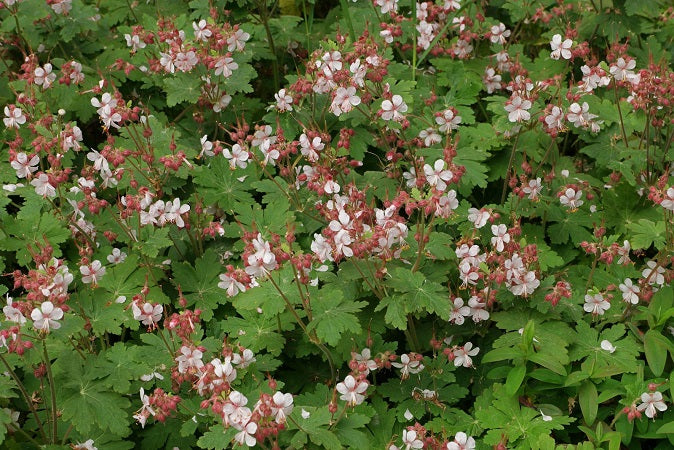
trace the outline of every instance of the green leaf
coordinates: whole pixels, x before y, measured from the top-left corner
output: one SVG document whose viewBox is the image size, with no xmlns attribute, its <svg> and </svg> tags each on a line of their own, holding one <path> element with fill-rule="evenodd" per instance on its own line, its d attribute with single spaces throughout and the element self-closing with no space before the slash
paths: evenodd
<svg viewBox="0 0 674 450">
<path fill-rule="evenodd" d="M 506 392 L 509 395 L 514 395 L 519 389 L 526 374 L 526 365 L 520 365 L 510 369 L 506 378 L 505 387 Z"/>
<path fill-rule="evenodd" d="M 343 333 L 350 332 L 355 334 L 361 332 L 361 327 L 355 313 L 359 312 L 368 304 L 364 302 L 347 301 L 343 299 L 343 295 L 341 291 L 337 290 L 326 290 L 324 289 L 319 292 L 318 298 L 312 299 L 312 307 L 314 319 L 307 326 L 308 331 L 316 330 L 317 337 L 332 346 L 338 344 Z"/>
<path fill-rule="evenodd" d="M 219 303 L 224 303 L 226 299 L 226 291 L 218 287 L 219 274 L 223 271 L 223 269 L 218 256 L 214 250 L 208 249 L 202 256 L 195 261 L 194 265 L 184 262 L 174 262 L 172 265 L 173 277 L 172 282 L 176 287 L 180 287 L 187 301 L 187 306 L 193 306 L 201 310 L 203 320 L 211 320 L 213 311 Z"/>
<path fill-rule="evenodd" d="M 659 434 L 674 434 L 674 420 L 663 425 L 657 429 L 656 433 Z"/>
<path fill-rule="evenodd" d="M 408 312 L 420 312 L 424 310 L 430 313 L 435 313 L 444 320 L 448 320 L 451 311 L 451 307 L 448 290 L 440 284 L 429 280 L 427 276 L 420 272 L 413 272 L 407 268 L 397 267 L 390 272 L 392 277 L 387 283 L 397 291 L 403 293 L 407 304 L 407 308 Z"/>
<path fill-rule="evenodd" d="M 589 425 L 593 424 L 596 418 L 598 409 L 597 396 L 597 390 L 595 384 L 590 380 L 584 382 L 578 390 L 579 402 L 585 422 Z"/>
<path fill-rule="evenodd" d="M 385 318 L 384 317 L 385 322 L 401 330 L 405 330 L 407 326 L 407 319 L 406 300 L 400 295 L 392 295 L 394 296 L 385 297 L 379 302 L 375 309 L 375 311 L 386 309 Z"/>
<path fill-rule="evenodd" d="M 193 74 L 181 74 L 183 73 L 164 79 L 164 90 L 166 93 L 166 102 L 167 106 L 171 107 L 183 102 L 196 103 L 201 94 L 201 79 Z"/>
<path fill-rule="evenodd" d="M 198 190 L 199 196 L 207 206 L 215 204 L 227 212 L 231 211 L 236 203 L 250 204 L 254 203 L 252 196 L 247 191 L 246 184 L 236 179 L 244 175 L 240 169 L 236 170 L 231 170 L 226 158 L 214 158 L 211 162 L 209 167 L 201 166 L 195 170 L 194 183 L 201 188 Z"/>
<path fill-rule="evenodd" d="M 231 427 L 226 430 L 223 425 L 218 424 L 213 426 L 198 439 L 197 444 L 200 448 L 206 449 L 223 450 L 229 448 L 232 441 L 237 431 L 237 430 Z"/>
<path fill-rule="evenodd" d="M 648 366 L 655 376 L 659 376 L 663 373 L 670 344 L 669 340 L 658 331 L 654 330 L 648 330 L 644 337 L 644 350 Z"/>
<path fill-rule="evenodd" d="M 658 249 L 662 249 L 666 244 L 666 240 L 665 225 L 664 221 L 653 222 L 646 219 L 641 219 L 636 223 L 631 223 L 628 227 L 633 233 L 630 239 L 630 242 L 633 248 L 646 249 L 653 245 Z"/>
</svg>

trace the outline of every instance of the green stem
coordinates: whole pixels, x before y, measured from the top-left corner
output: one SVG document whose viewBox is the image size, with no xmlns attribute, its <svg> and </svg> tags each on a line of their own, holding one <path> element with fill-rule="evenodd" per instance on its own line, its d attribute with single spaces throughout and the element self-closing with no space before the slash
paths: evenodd
<svg viewBox="0 0 674 450">
<path fill-rule="evenodd" d="M 515 136 L 515 141 L 512 148 L 508 165 L 505 175 L 500 204 L 504 204 L 507 192 L 508 184 L 509 179 L 513 164 L 517 146 L 519 138 L 519 133 Z"/>
<path fill-rule="evenodd" d="M 348 2 L 347 0 L 340 0 L 341 8 L 343 12 L 344 18 L 347 23 L 347 26 L 351 35 L 352 41 L 356 42 L 356 35 L 354 27 L 351 18 Z"/>
<path fill-rule="evenodd" d="M 53 424 L 52 429 L 52 438 L 51 443 L 56 445 L 58 432 L 58 418 L 57 414 L 56 393 L 55 385 L 52 372 L 51 365 L 51 361 L 48 354 L 47 349 L 46 340 L 43 340 L 43 353 L 47 370 L 49 385 L 51 401 L 52 417 Z"/>
<path fill-rule="evenodd" d="M 12 368 L 2 354 L 0 354 L 0 360 L 2 361 L 10 375 L 17 385 L 25 400 L 31 412 L 34 416 L 39 429 L 40 433 L 45 441 L 48 440 L 42 423 L 30 397 L 23 384 Z"/>
<path fill-rule="evenodd" d="M 412 29 L 413 37 L 412 70 L 412 81 L 416 81 L 417 57 L 417 41 L 416 18 L 416 0 L 410 0 L 411 10 Z"/>
<path fill-rule="evenodd" d="M 275 91 L 278 91 L 280 87 L 278 58 L 274 41 L 270 26 L 269 25 L 269 12 L 266 6 L 266 1 L 258 2 L 258 10 L 261 22 L 265 30 L 269 48 L 273 56 L 272 61 L 273 76 Z"/>
</svg>

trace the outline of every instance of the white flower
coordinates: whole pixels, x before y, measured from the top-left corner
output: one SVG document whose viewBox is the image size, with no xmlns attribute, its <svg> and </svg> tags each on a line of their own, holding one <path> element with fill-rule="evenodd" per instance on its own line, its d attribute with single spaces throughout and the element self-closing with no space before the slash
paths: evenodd
<svg viewBox="0 0 674 450">
<path fill-rule="evenodd" d="M 572 55 L 570 49 L 574 42 L 570 39 L 566 39 L 562 42 L 562 36 L 559 34 L 555 34 L 550 44 L 552 51 L 550 57 L 555 60 L 559 60 L 560 57 L 567 60 L 571 59 Z"/>
<path fill-rule="evenodd" d="M 601 293 L 597 293 L 593 295 L 589 294 L 585 295 L 585 303 L 583 307 L 585 311 L 594 315 L 603 315 L 605 311 L 609 309 L 611 305 L 603 296 Z"/>
<path fill-rule="evenodd" d="M 453 305 L 451 313 L 450 312 L 449 322 L 457 325 L 461 325 L 464 323 L 465 317 L 469 317 L 471 314 L 471 308 L 468 306 L 464 306 L 464 300 L 458 297 L 453 300 Z"/>
<path fill-rule="evenodd" d="M 542 189 L 541 178 L 539 177 L 534 180 L 529 180 L 528 186 L 526 186 L 521 190 L 526 194 L 528 194 L 528 199 L 532 200 L 536 200 Z"/>
<path fill-rule="evenodd" d="M 661 201 L 660 206 L 661 206 L 666 209 L 672 211 L 674 211 L 674 187 L 671 187 L 667 189 L 665 198 Z"/>
<path fill-rule="evenodd" d="M 420 449 L 424 447 L 423 441 L 417 439 L 417 435 L 416 431 L 412 430 L 403 430 L 402 440 L 406 450 L 415 449 Z"/>
<path fill-rule="evenodd" d="M 476 444 L 474 438 L 469 436 L 463 432 L 458 432 L 455 436 L 454 442 L 449 442 L 446 447 L 447 450 L 474 450 Z"/>
<path fill-rule="evenodd" d="M 391 12 L 397 12 L 398 6 L 398 0 L 375 0 L 375 5 L 379 6 L 380 8 L 380 12 L 383 14 L 387 14 Z"/>
<path fill-rule="evenodd" d="M 26 319 L 21 311 L 13 306 L 13 299 L 7 295 L 7 305 L 3 308 L 3 312 L 7 320 L 22 325 L 26 323 Z"/>
<path fill-rule="evenodd" d="M 472 316 L 474 322 L 477 323 L 488 319 L 490 315 L 488 311 L 487 312 L 485 308 L 487 303 L 480 302 L 479 297 L 473 296 L 469 299 L 468 305 L 470 309 L 470 316 Z"/>
<path fill-rule="evenodd" d="M 341 394 L 340 399 L 346 401 L 349 406 L 355 406 L 361 404 L 364 400 L 365 396 L 363 395 L 368 387 L 367 381 L 362 381 L 358 382 L 352 375 L 348 375 L 343 382 L 338 383 L 336 386 L 336 390 Z"/>
<path fill-rule="evenodd" d="M 51 328 L 55 330 L 60 328 L 61 324 L 57 321 L 63 318 L 63 310 L 58 307 L 54 307 L 53 303 L 49 301 L 46 301 L 41 304 L 40 309 L 36 308 L 31 312 L 31 318 L 33 321 L 33 327 L 38 330 L 49 332 Z"/>
<path fill-rule="evenodd" d="M 468 368 L 473 366 L 472 361 L 472 356 L 476 356 L 479 352 L 479 347 L 475 347 L 473 350 L 473 345 L 471 342 L 467 342 L 463 347 L 460 347 L 454 350 L 454 365 L 457 367 L 462 366 Z"/>
<path fill-rule="evenodd" d="M 403 354 L 400 359 L 400 363 L 396 362 L 391 363 L 393 367 L 401 369 L 401 377 L 403 380 L 408 378 L 410 374 L 416 374 L 422 371 L 425 367 L 419 360 L 410 358 L 409 354 Z"/>
<path fill-rule="evenodd" d="M 16 176 L 19 178 L 30 178 L 32 174 L 38 170 L 37 166 L 38 166 L 40 160 L 37 154 L 33 155 L 29 160 L 25 152 L 21 152 L 16 155 L 16 158 L 11 162 L 11 166 L 16 172 Z"/>
<path fill-rule="evenodd" d="M 304 409 L 301 410 L 301 415 L 304 420 L 305 418 L 305 420 L 309 418 L 311 414 L 307 411 Z"/>
<path fill-rule="evenodd" d="M 231 57 L 227 56 L 221 56 L 217 61 L 214 66 L 215 70 L 214 72 L 216 76 L 222 75 L 224 78 L 228 78 L 232 75 L 234 70 L 237 70 L 239 66 Z"/>
<path fill-rule="evenodd" d="M 163 306 L 159 304 L 153 305 L 147 301 L 143 304 L 141 309 L 135 301 L 132 305 L 132 309 L 135 320 L 138 320 L 145 325 L 149 327 L 154 326 L 161 318 L 163 311 Z"/>
<path fill-rule="evenodd" d="M 127 255 L 127 254 L 123 252 L 119 249 L 117 248 L 113 248 L 112 253 L 109 255 L 107 257 L 108 262 L 112 264 L 117 264 L 121 263 L 126 259 Z"/>
<path fill-rule="evenodd" d="M 581 199 L 582 195 L 582 190 L 577 191 L 573 188 L 567 188 L 559 198 L 561 204 L 567 207 L 572 209 L 576 209 L 580 207 L 584 203 Z"/>
<path fill-rule="evenodd" d="M 230 161 L 230 169 L 234 170 L 237 167 L 244 169 L 246 168 L 249 157 L 248 151 L 241 147 L 238 143 L 233 145 L 231 151 L 226 148 L 223 151 L 223 156 Z"/>
<path fill-rule="evenodd" d="M 451 181 L 453 177 L 453 174 L 451 170 L 445 168 L 446 162 L 441 159 L 437 159 L 432 167 L 428 164 L 424 164 L 424 172 L 427 181 L 430 186 L 434 186 L 439 191 L 443 191 L 447 188 L 447 183 Z"/>
<path fill-rule="evenodd" d="M 587 102 L 583 102 L 582 106 L 577 103 L 571 104 L 569 108 L 569 113 L 567 113 L 567 120 L 572 123 L 573 123 L 576 128 L 591 128 L 593 124 L 593 120 L 599 116 L 589 113 L 589 106 Z"/>
<path fill-rule="evenodd" d="M 623 283 L 619 284 L 619 288 L 622 293 L 622 298 L 626 303 L 637 304 L 639 300 L 638 294 L 641 292 L 638 286 L 634 285 L 631 279 L 627 278 Z"/>
<path fill-rule="evenodd" d="M 258 426 L 255 422 L 249 421 L 242 427 L 240 432 L 235 435 L 234 440 L 240 445 L 245 445 L 249 447 L 252 447 L 256 445 L 256 441 L 255 434 L 257 431 Z"/>
<path fill-rule="evenodd" d="M 353 107 L 358 105 L 361 103 L 361 99 L 356 94 L 356 88 L 352 86 L 348 87 L 349 88 L 339 87 L 335 92 L 334 97 L 329 110 L 336 116 L 339 116 L 343 113 L 347 113 L 353 109 Z"/>
<path fill-rule="evenodd" d="M 442 140 L 441 136 L 437 133 L 435 129 L 429 127 L 419 132 L 419 138 L 423 140 L 425 146 L 428 147 L 441 142 Z"/>
<path fill-rule="evenodd" d="M 281 89 L 275 94 L 276 104 L 276 109 L 280 112 L 289 111 L 293 110 L 292 106 L 293 100 L 292 96 L 288 95 L 285 89 Z"/>
<path fill-rule="evenodd" d="M 56 196 L 56 191 L 55 187 L 51 185 L 48 175 L 44 173 L 40 173 L 40 175 L 36 178 L 31 181 L 31 185 L 35 187 L 35 193 L 44 197 L 48 197 L 52 198 Z"/>
<path fill-rule="evenodd" d="M 390 121 L 388 120 L 401 121 L 404 117 L 404 113 L 408 111 L 408 106 L 400 95 L 393 95 L 391 100 L 383 100 L 381 107 L 381 116 L 383 120 Z"/>
<path fill-rule="evenodd" d="M 48 89 L 56 78 L 56 74 L 52 73 L 52 66 L 49 62 L 42 67 L 37 67 L 34 71 L 34 81 L 36 85 L 41 85 L 44 89 Z"/>
<path fill-rule="evenodd" d="M 227 39 L 228 51 L 242 51 L 245 49 L 245 45 L 246 41 L 250 38 L 250 34 L 240 29 L 238 29 L 231 35 Z"/>
<path fill-rule="evenodd" d="M 227 296 L 232 297 L 236 295 L 240 292 L 246 292 L 246 286 L 232 277 L 228 274 L 220 274 L 219 277 L 221 281 L 218 283 L 218 287 L 227 291 Z"/>
<path fill-rule="evenodd" d="M 412 420 L 414 418 L 413 414 L 408 410 L 410 409 L 406 409 L 403 415 L 406 420 Z"/>
<path fill-rule="evenodd" d="M 100 279 L 104 276 L 106 272 L 106 268 L 102 266 L 101 262 L 98 260 L 94 260 L 90 265 L 80 266 L 80 271 L 82 275 L 82 282 L 86 284 L 92 283 L 96 285 Z"/>
<path fill-rule="evenodd" d="M 89 439 L 83 443 L 79 443 L 75 444 L 72 448 L 74 450 L 97 450 L 97 447 L 94 446 L 94 441 L 93 439 Z M 56 5 L 52 4 L 52 8 Z"/>
<path fill-rule="evenodd" d="M 502 88 L 501 82 L 502 78 L 498 73 L 497 75 L 493 67 L 488 67 L 485 69 L 485 73 L 483 77 L 483 82 L 488 94 L 490 94 Z"/>
<path fill-rule="evenodd" d="M 628 63 L 623 57 L 619 57 L 615 63 L 611 64 L 609 71 L 614 76 L 615 80 L 620 81 L 626 80 L 629 81 L 635 77 L 633 70 L 636 66 L 636 60 L 630 59 Z"/>
<path fill-rule="evenodd" d="M 141 40 L 139 36 L 135 34 L 131 35 L 129 34 L 125 34 L 124 37 L 126 41 L 127 46 L 130 47 L 132 52 L 136 52 L 138 49 L 142 49 L 146 47 L 146 43 L 145 42 Z"/>
<path fill-rule="evenodd" d="M 518 95 L 516 95 L 506 102 L 506 106 L 503 108 L 509 113 L 508 115 L 509 121 L 514 123 L 517 122 L 527 121 L 530 120 L 530 114 L 528 111 L 532 105 L 531 101 L 524 99 L 524 100 Z"/>
<path fill-rule="evenodd" d="M 491 230 L 494 236 L 491 239 L 491 244 L 495 247 L 498 252 L 502 252 L 504 249 L 504 245 L 510 242 L 510 236 L 507 231 L 507 228 L 505 224 L 501 224 L 497 225 L 492 225 Z"/>
<path fill-rule="evenodd" d="M 7 128 L 14 128 L 19 129 L 21 125 L 26 122 L 26 117 L 23 113 L 21 109 L 16 107 L 13 105 L 5 106 L 4 111 L 6 118 L 2 119 L 4 123 Z"/>
<path fill-rule="evenodd" d="M 649 418 L 654 418 L 658 411 L 663 411 L 667 410 L 667 405 L 663 402 L 663 398 L 662 394 L 658 391 L 651 393 L 646 392 L 641 395 L 641 399 L 642 403 L 637 408 L 638 411 L 645 411 L 645 415 Z"/>
<path fill-rule="evenodd" d="M 501 22 L 499 25 L 495 25 L 490 28 L 490 41 L 493 43 L 498 43 L 502 45 L 506 44 L 506 39 L 511 35 L 511 31 L 506 29 L 505 25 Z"/>
<path fill-rule="evenodd" d="M 439 116 L 438 114 L 435 118 L 436 123 L 440 126 L 438 131 L 446 133 L 451 131 L 457 129 L 462 120 L 461 116 L 456 115 L 452 109 L 444 109 Z"/>
<path fill-rule="evenodd" d="M 283 393 L 279 391 L 273 395 L 272 399 L 273 403 L 271 409 L 272 414 L 276 423 L 280 424 L 286 422 L 286 418 L 290 415 L 293 409 L 293 398 L 292 394 L 288 393 Z"/>
<path fill-rule="evenodd" d="M 606 340 L 602 340 L 600 344 L 600 347 L 604 350 L 610 353 L 614 353 L 616 349 L 616 348 L 610 341 Z"/>
<path fill-rule="evenodd" d="M 477 229 L 481 228 L 485 226 L 490 216 L 489 212 L 481 210 L 474 208 L 470 208 L 468 211 L 468 220 L 473 223 L 474 227 Z"/>
<path fill-rule="evenodd" d="M 207 28 L 207 24 L 206 20 L 202 19 L 198 23 L 194 22 L 192 24 L 194 32 L 195 39 L 203 41 L 207 41 L 209 37 L 213 36 L 212 35 L 212 31 Z"/>
<path fill-rule="evenodd" d="M 659 265 L 656 261 L 651 260 L 647 262 L 647 268 L 642 271 L 642 277 L 647 280 L 649 285 L 654 285 L 656 284 L 662 286 L 665 281 L 664 275 L 665 269 Z"/>
</svg>

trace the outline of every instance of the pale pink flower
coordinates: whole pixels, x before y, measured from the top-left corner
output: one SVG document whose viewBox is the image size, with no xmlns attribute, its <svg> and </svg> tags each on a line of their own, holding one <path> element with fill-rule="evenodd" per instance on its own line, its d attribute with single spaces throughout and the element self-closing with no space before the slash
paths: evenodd
<svg viewBox="0 0 674 450">
<path fill-rule="evenodd" d="M 518 95 L 514 95 L 510 100 L 506 102 L 506 106 L 503 108 L 509 113 L 508 115 L 509 121 L 514 123 L 517 122 L 527 121 L 530 120 L 530 114 L 528 111 L 532 105 L 531 101 L 524 99 L 524 100 Z"/>
<path fill-rule="evenodd" d="M 476 356 L 479 352 L 479 347 L 473 348 L 473 344 L 471 342 L 467 342 L 463 347 L 459 347 L 454 350 L 453 353 L 455 357 L 454 362 L 455 367 L 464 366 L 462 367 L 468 368 L 473 366 L 471 357 Z"/>
<path fill-rule="evenodd" d="M 501 22 L 499 25 L 495 25 L 490 28 L 490 41 L 495 44 L 497 43 L 503 45 L 506 43 L 507 38 L 511 35 L 511 31 L 506 29 L 505 25 Z"/>
<path fill-rule="evenodd" d="M 631 279 L 628 278 L 624 280 L 624 283 L 619 284 L 619 288 L 622 294 L 623 301 L 636 305 L 639 301 L 638 295 L 640 292 L 638 285 L 634 285 Z"/>
<path fill-rule="evenodd" d="M 505 224 L 501 224 L 497 225 L 492 225 L 491 230 L 494 237 L 491 238 L 491 244 L 495 247 L 498 252 L 502 252 L 504 249 L 504 244 L 510 243 L 510 236 L 507 231 L 507 228 Z"/>
<path fill-rule="evenodd" d="M 457 325 L 461 325 L 465 322 L 465 317 L 469 317 L 471 314 L 471 308 L 468 306 L 464 306 L 464 300 L 458 297 L 453 300 L 452 312 L 450 313 L 449 322 Z"/>
<path fill-rule="evenodd" d="M 455 436 L 454 441 L 447 443 L 446 450 L 474 450 L 476 445 L 474 438 L 469 436 L 463 432 L 458 432 Z"/>
<path fill-rule="evenodd" d="M 230 161 L 230 167 L 233 171 L 237 167 L 244 169 L 247 167 L 247 163 L 249 158 L 249 153 L 244 149 L 237 143 L 233 145 L 231 151 L 226 148 L 223 151 L 223 156 Z"/>
<path fill-rule="evenodd" d="M 361 103 L 361 99 L 356 94 L 356 88 L 352 86 L 347 88 L 341 87 L 337 89 L 331 105 L 330 110 L 334 115 L 339 116 L 343 113 L 346 113 L 352 110 L 353 108 Z"/>
<path fill-rule="evenodd" d="M 80 271 L 82 275 L 82 282 L 88 284 L 92 283 L 92 284 L 96 285 L 101 278 L 105 275 L 106 269 L 99 260 L 94 260 L 90 265 L 80 266 Z"/>
<path fill-rule="evenodd" d="M 231 57 L 227 56 L 221 56 L 216 62 L 214 66 L 215 70 L 215 75 L 217 76 L 221 75 L 225 78 L 229 78 L 233 73 L 233 71 L 238 69 L 238 64 Z"/>
<path fill-rule="evenodd" d="M 228 274 L 220 274 L 219 277 L 221 281 L 218 283 L 218 287 L 227 291 L 227 294 L 230 298 L 236 295 L 240 292 L 246 292 L 246 286 Z"/>
<path fill-rule="evenodd" d="M 163 311 L 163 306 L 159 304 L 152 305 L 151 303 L 147 302 L 143 303 L 141 308 L 135 301 L 132 305 L 132 309 L 135 320 L 139 320 L 143 324 L 149 327 L 154 327 L 158 322 L 161 318 Z"/>
<path fill-rule="evenodd" d="M 62 309 L 58 307 L 54 307 L 53 303 L 49 301 L 46 301 L 41 304 L 40 308 L 33 309 L 31 313 L 31 318 L 33 321 L 33 327 L 38 330 L 48 332 L 52 329 L 59 329 L 61 325 L 58 320 L 62 319 L 64 314 Z"/>
<path fill-rule="evenodd" d="M 293 100 L 292 96 L 288 95 L 286 89 L 281 89 L 275 94 L 276 104 L 276 108 L 279 112 L 290 111 L 294 110 L 292 106 Z"/>
<path fill-rule="evenodd" d="M 571 59 L 572 55 L 570 50 L 574 42 L 570 39 L 566 39 L 562 41 L 562 36 L 559 34 L 555 34 L 551 40 L 550 44 L 552 51 L 550 57 L 555 60 L 559 60 L 560 57 L 566 60 Z"/>
<path fill-rule="evenodd" d="M 663 411 L 667 410 L 667 405 L 664 403 L 662 393 L 657 391 L 653 392 L 648 392 L 642 393 L 641 398 L 640 396 L 642 402 L 637 408 L 638 411 L 644 411 L 647 417 L 653 419 L 656 415 L 658 411 Z"/>
<path fill-rule="evenodd" d="M 447 185 L 453 178 L 453 174 L 451 170 L 445 168 L 446 164 L 444 160 L 440 159 L 435 161 L 433 167 L 426 163 L 424 166 L 424 172 L 427 181 L 430 186 L 434 186 L 439 191 L 443 191 L 446 189 Z"/>
<path fill-rule="evenodd" d="M 576 189 L 568 187 L 559 198 L 561 204 L 567 207 L 572 209 L 576 209 L 580 207 L 584 203 L 581 199 L 583 193 L 581 189 L 576 191 Z"/>
<path fill-rule="evenodd" d="M 485 73 L 483 77 L 483 82 L 488 93 L 490 94 L 502 88 L 501 82 L 502 78 L 500 74 L 496 74 L 494 68 L 490 67 L 485 68 Z"/>
<path fill-rule="evenodd" d="M 212 36 L 212 31 L 208 27 L 206 20 L 202 19 L 197 23 L 193 21 L 192 26 L 194 31 L 194 35 L 196 40 L 205 41 L 209 40 L 207 39 Z"/>
<path fill-rule="evenodd" d="M 435 119 L 436 123 L 441 126 L 439 126 L 439 131 L 444 133 L 448 133 L 452 130 L 458 129 L 459 124 L 462 122 L 461 116 L 455 115 L 454 109 L 446 109 L 440 113 L 442 114 L 436 116 Z"/>
<path fill-rule="evenodd" d="M 21 125 L 26 122 L 26 117 L 23 113 L 22 110 L 14 105 L 9 105 L 4 107 L 4 113 L 6 117 L 3 119 L 4 125 L 8 128 L 14 128 L 19 129 Z"/>
<path fill-rule="evenodd" d="M 542 189 L 541 180 L 540 176 L 534 180 L 529 180 L 528 185 L 521 190 L 526 194 L 528 194 L 528 199 L 533 200 L 537 199 Z"/>
<path fill-rule="evenodd" d="M 146 47 L 146 43 L 141 39 L 140 39 L 139 35 L 133 34 L 134 35 L 129 34 L 125 34 L 124 37 L 126 41 L 127 46 L 130 47 L 132 52 L 136 52 L 137 50 L 142 49 Z"/>
<path fill-rule="evenodd" d="M 390 121 L 388 120 L 401 121 L 404 117 L 404 113 L 408 111 L 408 106 L 400 95 L 393 95 L 391 100 L 383 100 L 381 107 L 381 116 L 383 120 Z"/>
<path fill-rule="evenodd" d="M 248 39 L 250 39 L 250 34 L 240 29 L 238 29 L 231 35 L 227 39 L 228 51 L 243 51 L 245 48 L 245 44 Z"/>
<path fill-rule="evenodd" d="M 348 375 L 343 382 L 338 383 L 336 386 L 336 390 L 341 394 L 340 399 L 347 402 L 347 406 L 355 406 L 361 404 L 364 400 L 365 396 L 364 394 L 368 387 L 367 381 L 357 381 L 352 375 Z"/>
<path fill-rule="evenodd" d="M 15 159 L 11 161 L 11 166 L 16 172 L 16 176 L 19 178 L 30 178 L 32 174 L 38 170 L 37 166 L 38 166 L 40 160 L 38 154 L 34 155 L 29 160 L 26 153 L 21 152 L 17 154 Z"/>
<path fill-rule="evenodd" d="M 51 183 L 48 175 L 44 173 L 40 173 L 39 176 L 31 181 L 31 185 L 35 187 L 36 194 L 44 197 L 48 197 L 52 198 L 56 196 L 56 189 Z"/>
<path fill-rule="evenodd" d="M 585 302 L 583 308 L 586 312 L 591 313 L 594 315 L 603 315 L 605 311 L 609 309 L 611 305 L 603 296 L 600 292 L 592 295 L 589 294 L 585 295 Z"/>
</svg>

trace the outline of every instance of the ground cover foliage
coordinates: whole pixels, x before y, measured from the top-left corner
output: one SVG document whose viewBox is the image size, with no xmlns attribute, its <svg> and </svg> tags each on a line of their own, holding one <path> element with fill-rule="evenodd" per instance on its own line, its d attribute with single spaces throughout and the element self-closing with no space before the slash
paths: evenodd
<svg viewBox="0 0 674 450">
<path fill-rule="evenodd" d="M 663 0 L 624 1 L 404 0 L 311 1 L 223 0 L 162 1 L 4 0 L 0 3 L 0 96 L 4 113 L 0 165 L 0 293 L 6 296 L 0 328 L 0 439 L 4 448 L 300 448 L 465 449 L 670 448 L 674 443 L 674 322 L 674 179 L 672 169 L 674 129 L 674 9 Z"/>
</svg>

